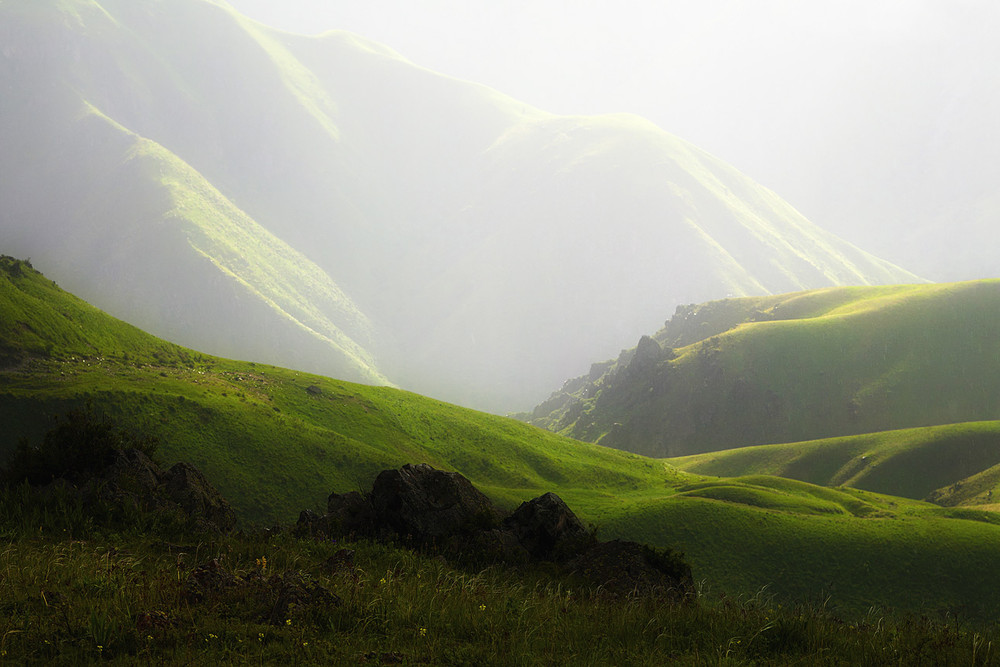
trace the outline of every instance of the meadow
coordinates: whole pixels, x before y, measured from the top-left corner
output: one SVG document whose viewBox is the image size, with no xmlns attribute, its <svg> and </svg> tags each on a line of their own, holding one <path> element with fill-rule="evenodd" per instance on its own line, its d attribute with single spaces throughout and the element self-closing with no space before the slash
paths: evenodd
<svg viewBox="0 0 1000 667">
<path fill-rule="evenodd" d="M 784 605 L 819 605 L 844 618 L 859 619 L 872 605 L 890 614 L 921 614 L 986 623 L 1000 614 L 993 591 L 1000 589 L 1000 574 L 990 563 L 1000 544 L 1000 528 L 990 513 L 968 508 L 946 508 L 926 502 L 847 488 L 829 488 L 767 476 L 712 477 L 683 471 L 671 463 L 574 440 L 510 419 L 473 411 L 393 388 L 364 386 L 257 363 L 222 359 L 172 345 L 114 319 L 61 290 L 25 264 L 6 259 L 0 273 L 0 349 L 4 360 L 0 380 L 0 417 L 5 425 L 0 456 L 7 456 L 22 439 L 35 444 L 68 411 L 86 407 L 130 429 L 158 438 L 165 464 L 184 460 L 197 466 L 234 506 L 244 526 L 291 522 L 302 509 L 322 510 L 329 493 L 364 489 L 380 470 L 421 462 L 462 473 L 506 510 L 548 491 L 556 492 L 604 539 L 621 537 L 685 552 L 697 579 L 710 591 L 739 597 L 766 590 Z"/>
</svg>

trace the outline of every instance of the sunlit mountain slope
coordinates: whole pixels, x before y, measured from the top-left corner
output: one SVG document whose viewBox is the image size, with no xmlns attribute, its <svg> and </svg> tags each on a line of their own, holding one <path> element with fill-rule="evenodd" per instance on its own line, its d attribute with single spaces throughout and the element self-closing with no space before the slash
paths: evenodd
<svg viewBox="0 0 1000 667">
<path fill-rule="evenodd" d="M 590 359 L 606 356 L 651 328 L 677 303 L 834 285 L 897 282 L 915 278 L 816 228 L 774 194 L 713 157 L 634 116 L 555 117 L 481 86 L 435 74 L 410 63 L 389 49 L 340 31 L 309 38 L 271 30 L 212 0 L 3 0 L 0 12 L 0 236 L 7 252 L 30 258 L 62 284 L 120 317 L 176 341 L 227 356 L 252 358 L 368 382 L 388 382 L 496 411 L 527 407 Z"/>
<path fill-rule="evenodd" d="M 642 338 L 636 349 L 624 351 L 617 360 L 594 365 L 589 375 L 570 381 L 531 414 L 530 421 L 572 436 L 654 456 L 678 456 L 741 447 L 1000 418 L 1000 281 L 976 281 L 964 283 L 857 288 L 835 288 L 763 298 L 732 299 L 680 308 L 655 336 Z"/>
</svg>

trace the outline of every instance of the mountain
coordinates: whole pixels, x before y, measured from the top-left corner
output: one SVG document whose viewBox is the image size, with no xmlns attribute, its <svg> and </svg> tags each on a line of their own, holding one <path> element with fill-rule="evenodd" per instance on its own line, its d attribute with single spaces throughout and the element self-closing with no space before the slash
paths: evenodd
<svg viewBox="0 0 1000 667">
<path fill-rule="evenodd" d="M 680 456 L 748 446 L 799 441 L 1000 418 L 1000 346 L 1000 281 L 988 280 L 949 284 L 832 288 L 770 297 L 731 299 L 680 308 L 657 334 L 643 337 L 636 348 L 622 352 L 618 359 L 593 365 L 590 374 L 570 381 L 527 417 L 531 421 L 566 435 L 652 456 Z"/>
<path fill-rule="evenodd" d="M 394 384 L 494 411 L 523 409 L 588 360 L 607 355 L 652 326 L 678 303 L 826 286 L 913 281 L 915 277 L 817 228 L 774 194 L 714 157 L 634 116 L 560 117 L 540 111 L 482 86 L 429 72 L 379 44 L 340 31 L 307 38 L 270 29 L 213 0 L 2 0 L 0 9 L 0 194 L 0 238 L 6 252 L 29 258 L 59 282 L 105 310 L 172 341 L 226 356 L 253 359 L 369 383 Z"/>
</svg>

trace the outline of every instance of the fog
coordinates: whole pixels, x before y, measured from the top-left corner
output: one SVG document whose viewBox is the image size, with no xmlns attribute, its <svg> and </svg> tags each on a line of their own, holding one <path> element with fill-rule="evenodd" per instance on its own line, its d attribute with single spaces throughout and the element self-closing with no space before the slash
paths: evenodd
<svg viewBox="0 0 1000 667">
<path fill-rule="evenodd" d="M 776 192 L 814 222 L 880 256 L 933 280 L 995 276 L 998 262 L 994 218 L 1000 202 L 991 192 L 1000 175 L 995 119 L 1000 116 L 1000 43 L 996 41 L 1000 9 L 985 2 L 892 0 L 809 3 L 779 0 L 749 2 L 641 2 L 517 0 L 489 4 L 442 0 L 330 3 L 313 0 L 230 0 L 235 9 L 272 26 L 305 34 L 343 28 L 386 44 L 422 67 L 484 84 L 543 109 L 561 114 L 636 113 L 727 161 Z"/>
<path fill-rule="evenodd" d="M 973 4 L 843 3 L 822 7 L 773 2 L 619 6 L 546 2 L 378 4 L 269 3 L 233 0 L 234 7 L 277 29 L 263 29 L 216 0 L 169 3 L 104 0 L 87 6 L 1 4 L 0 89 L 20 92 L 0 99 L 0 234 L 8 254 L 28 258 L 63 287 L 139 328 L 206 353 L 270 363 L 365 382 L 394 384 L 434 397 L 501 413 L 529 409 L 564 383 L 658 330 L 679 305 L 832 286 L 988 277 L 996 274 L 997 86 L 993 11 Z"/>
</svg>

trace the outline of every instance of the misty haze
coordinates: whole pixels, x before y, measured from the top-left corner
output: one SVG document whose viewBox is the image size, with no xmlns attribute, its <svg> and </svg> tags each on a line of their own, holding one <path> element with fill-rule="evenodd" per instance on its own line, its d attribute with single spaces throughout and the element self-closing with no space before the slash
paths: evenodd
<svg viewBox="0 0 1000 667">
<path fill-rule="evenodd" d="M 833 2 L 566 3 L 562 1 L 321 3 L 316 0 L 0 0 L 0 531 L 16 558 L 45 563 L 44 549 L 157 536 L 154 546 L 130 542 L 154 591 L 140 605 L 135 581 L 110 578 L 127 566 L 103 551 L 108 581 L 90 588 L 110 620 L 98 622 L 79 586 L 38 588 L 30 572 L 10 584 L 11 615 L 0 648 L 20 661 L 116 659 L 206 663 L 247 658 L 315 664 L 461 663 L 658 664 L 675 659 L 796 662 L 994 664 L 1000 605 L 994 561 L 1000 530 L 1000 244 L 998 238 L 1000 11 L 979 2 Z M 870 634 L 872 609 L 907 638 L 892 645 Z M 502 610 L 521 609 L 534 586 L 541 598 L 526 628 Z M 179 547 L 209 534 L 214 554 Z M 696 639 L 684 628 L 689 622 L 716 628 Z M 593 621 L 604 614 L 622 619 L 620 629 Z M 914 631 L 907 614 L 931 619 Z M 72 566 L 87 571 L 86 547 Z"/>
</svg>

